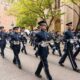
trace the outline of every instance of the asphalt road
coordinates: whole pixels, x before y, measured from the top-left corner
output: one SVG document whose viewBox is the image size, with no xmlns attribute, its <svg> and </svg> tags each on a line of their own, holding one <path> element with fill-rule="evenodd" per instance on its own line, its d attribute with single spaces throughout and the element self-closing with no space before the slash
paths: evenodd
<svg viewBox="0 0 80 80">
<path fill-rule="evenodd" d="M 5 50 L 5 59 L 2 59 L 1 55 L 0 58 L 0 80 L 47 80 L 44 72 L 44 68 L 41 73 L 41 75 L 44 77 L 41 79 L 37 78 L 34 74 L 40 60 L 38 59 L 40 58 L 36 58 L 34 54 L 36 52 L 33 50 L 33 46 L 32 48 L 28 43 L 26 50 L 27 48 L 28 55 L 23 54 L 25 53 L 20 53 L 19 57 L 20 57 L 21 62 L 22 66 L 22 70 L 18 69 L 17 66 L 15 66 L 12 62 L 13 57 L 13 53 L 11 49 L 9 49 L 8 45 L 7 48 Z M 52 55 L 51 53 L 51 49 L 50 52 L 48 59 L 49 63 L 49 69 L 51 74 L 54 79 L 55 80 L 80 80 L 80 73 L 74 72 L 72 69 L 69 59 L 67 58 L 66 62 L 64 64 L 65 66 L 63 67 L 59 66 L 58 62 L 60 58 L 58 55 Z M 79 60 L 76 61 L 78 65 L 79 69 L 80 67 L 80 55 L 79 54 L 77 58 L 79 59 Z"/>
</svg>

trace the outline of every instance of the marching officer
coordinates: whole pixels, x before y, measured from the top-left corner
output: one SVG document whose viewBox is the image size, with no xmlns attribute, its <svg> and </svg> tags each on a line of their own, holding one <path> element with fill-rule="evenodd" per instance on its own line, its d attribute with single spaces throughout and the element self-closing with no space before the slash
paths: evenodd
<svg viewBox="0 0 80 80">
<path fill-rule="evenodd" d="M 34 32 L 33 35 L 34 33 L 34 47 L 33 45 L 35 51 L 38 47 L 36 39 L 36 35 L 40 30 L 38 26 L 37 28 Z"/>
<path fill-rule="evenodd" d="M 49 40 L 49 35 L 47 31 L 46 33 L 46 26 L 47 26 L 45 21 L 41 21 L 37 24 L 39 24 L 41 31 L 39 31 L 36 35 L 36 40 L 38 43 L 38 49 L 37 53 L 39 57 L 40 55 L 40 62 L 36 71 L 35 74 L 37 77 L 41 78 L 42 76 L 40 74 L 43 67 L 45 72 L 45 73 L 48 79 L 48 80 L 52 80 L 52 78 L 49 71 L 48 63 L 47 59 L 49 52 L 48 46 L 46 45 L 47 46 L 42 46 L 41 42 L 42 43 L 43 43 Z"/>
<path fill-rule="evenodd" d="M 71 23 L 68 23 L 67 26 L 68 26 L 68 30 L 64 32 L 64 36 L 65 46 L 65 51 L 59 62 L 60 65 L 63 66 L 65 66 L 63 64 L 67 57 L 68 56 L 71 63 L 72 67 L 74 71 L 79 72 L 79 70 L 76 63 L 74 58 L 73 55 L 73 32 L 71 30 Z"/>
<path fill-rule="evenodd" d="M 13 63 L 16 64 L 18 64 L 19 69 L 23 68 L 21 67 L 21 63 L 19 57 L 20 50 L 22 37 L 21 38 L 20 32 L 20 28 L 18 27 L 14 27 L 13 30 L 13 34 L 11 36 L 11 40 L 10 41 L 11 47 L 13 51 L 14 55 Z"/>
<path fill-rule="evenodd" d="M 75 60 L 80 51 L 80 30 L 77 34 L 77 38 L 78 38 L 77 42 L 79 46 L 75 53 L 74 52 L 74 56 Z"/>
<path fill-rule="evenodd" d="M 13 29 L 9 29 L 8 36 L 8 41 L 10 41 L 11 37 L 11 36 L 14 32 L 13 33 Z M 12 47 L 10 43 L 10 47 L 12 50 L 11 46 Z"/>
<path fill-rule="evenodd" d="M 6 46 L 6 41 L 7 35 L 5 31 L 4 32 L 4 27 L 2 25 L 0 28 L 0 47 L 1 51 L 1 55 L 4 59 L 4 50 Z"/>
<path fill-rule="evenodd" d="M 58 50 L 59 54 L 59 56 L 62 56 L 60 47 L 61 37 L 60 33 L 58 32 L 56 32 L 55 35 L 54 41 L 55 49 L 53 49 L 53 53 L 54 55 L 54 51 L 57 50 Z"/>
<path fill-rule="evenodd" d="M 25 54 L 27 54 L 26 47 L 27 40 L 27 36 L 25 32 L 24 33 L 25 27 L 22 27 L 21 30 L 22 42 L 22 47 L 21 51 L 23 52 L 23 50 Z"/>
</svg>

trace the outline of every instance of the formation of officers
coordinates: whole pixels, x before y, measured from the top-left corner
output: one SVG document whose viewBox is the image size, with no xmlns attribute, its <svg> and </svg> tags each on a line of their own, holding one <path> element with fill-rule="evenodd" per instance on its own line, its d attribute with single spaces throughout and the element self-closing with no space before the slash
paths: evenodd
<svg viewBox="0 0 80 80">
<path fill-rule="evenodd" d="M 49 50 L 50 48 L 52 49 L 52 53 L 53 55 L 57 52 L 58 52 L 60 57 L 61 57 L 59 61 L 59 65 L 63 67 L 64 67 L 64 64 L 63 64 L 67 57 L 68 56 L 72 67 L 74 71 L 79 72 L 80 72 L 80 70 L 78 68 L 76 61 L 76 57 L 78 56 L 80 49 L 80 31 L 75 32 L 75 31 L 71 29 L 71 23 L 65 24 L 68 26 L 66 31 L 61 36 L 60 32 L 47 32 L 47 25 L 45 21 L 41 21 L 39 22 L 38 23 L 38 29 L 37 29 L 33 31 L 31 31 L 31 32 L 29 35 L 25 32 L 25 28 L 23 26 L 22 28 L 18 27 L 14 27 L 14 28 L 9 30 L 9 32 L 5 32 L 4 27 L 2 26 L 0 26 L 0 47 L 1 51 L 0 53 L 3 59 L 4 57 L 5 59 L 4 51 L 6 47 L 7 41 L 9 41 L 10 45 L 10 49 L 14 50 L 13 51 L 14 56 L 13 63 L 18 66 L 19 69 L 22 69 L 21 63 L 19 57 L 19 55 L 20 51 L 24 52 L 27 56 L 26 45 L 28 36 L 30 39 L 29 43 L 30 43 L 32 47 L 33 45 L 34 50 L 36 50 L 35 56 L 38 57 L 40 57 L 40 62 L 38 66 L 36 72 L 35 70 L 35 75 L 40 78 L 42 78 L 41 74 L 40 74 L 43 67 L 44 69 L 44 71 L 48 80 L 53 80 L 53 79 L 49 71 L 49 67 L 47 58 L 49 54 Z M 63 51 L 62 53 L 61 46 L 62 44 L 64 47 Z"/>
</svg>

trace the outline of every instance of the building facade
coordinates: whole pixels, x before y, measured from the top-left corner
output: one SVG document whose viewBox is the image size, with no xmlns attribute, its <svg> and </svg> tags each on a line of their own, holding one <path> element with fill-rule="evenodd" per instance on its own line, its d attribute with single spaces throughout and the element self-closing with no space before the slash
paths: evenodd
<svg viewBox="0 0 80 80">
<path fill-rule="evenodd" d="M 61 13 L 65 13 L 63 15 L 61 15 L 60 20 L 61 21 L 60 24 L 58 25 L 58 28 L 56 28 L 57 26 L 55 26 L 56 25 L 54 21 L 53 22 L 52 26 L 50 27 L 50 32 L 51 30 L 60 31 L 60 32 L 64 32 L 67 28 L 66 24 L 71 22 L 72 23 L 72 27 L 73 29 L 76 29 L 76 26 L 77 26 L 78 20 L 79 19 L 79 16 L 76 14 L 76 12 L 74 11 L 74 9 L 77 11 L 77 13 L 79 13 L 79 10 L 77 6 L 71 3 L 66 3 L 67 5 L 65 5 L 63 2 L 60 2 L 60 9 L 61 9 Z M 58 3 L 57 5 L 59 5 Z M 63 0 L 62 0 L 63 1 Z M 67 1 L 67 0 L 66 1 Z M 68 5 L 68 6 L 67 6 Z M 60 25 L 61 24 L 61 25 Z"/>
<path fill-rule="evenodd" d="M 8 15 L 6 10 L 10 7 L 8 3 L 7 4 L 4 0 L 0 0 L 0 26 L 4 26 L 6 30 L 8 30 L 12 28 L 12 27 L 16 25 L 16 18 L 13 16 Z"/>
<path fill-rule="evenodd" d="M 74 10 L 74 8 L 77 12 L 78 14 L 79 12 L 79 10 L 77 6 L 73 4 L 66 4 L 69 6 L 65 6 L 65 4 L 61 9 L 62 12 L 64 12 L 64 15 L 61 16 L 61 31 L 62 33 L 65 29 L 66 31 L 67 26 L 66 25 L 67 23 L 72 22 L 72 28 L 76 29 L 76 28 L 78 21 L 79 17 L 78 16 Z"/>
</svg>

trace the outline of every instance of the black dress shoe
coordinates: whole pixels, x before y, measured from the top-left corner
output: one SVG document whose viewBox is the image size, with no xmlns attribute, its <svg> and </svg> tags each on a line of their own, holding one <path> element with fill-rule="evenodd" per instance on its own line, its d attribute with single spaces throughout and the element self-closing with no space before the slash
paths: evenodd
<svg viewBox="0 0 80 80">
<path fill-rule="evenodd" d="M 36 52 L 35 54 L 36 58 L 38 58 L 38 54 Z"/>
<path fill-rule="evenodd" d="M 80 73 L 80 69 L 76 68 L 78 69 L 72 69 L 75 71 L 79 73 Z"/>
<path fill-rule="evenodd" d="M 63 64 L 59 62 L 59 65 L 63 67 L 65 66 Z"/>
<path fill-rule="evenodd" d="M 19 65 L 18 68 L 21 69 L 23 68 Z"/>
<path fill-rule="evenodd" d="M 33 49 L 36 50 L 36 48 Z"/>
<path fill-rule="evenodd" d="M 28 54 L 25 50 L 25 54 L 27 55 Z"/>
<path fill-rule="evenodd" d="M 3 60 L 5 58 L 3 54 L 2 56 Z"/>
<path fill-rule="evenodd" d="M 56 53 L 52 52 L 53 55 L 56 55 L 54 54 Z"/>
<path fill-rule="evenodd" d="M 23 54 L 23 49 L 21 51 Z"/>
<path fill-rule="evenodd" d="M 13 64 L 15 64 L 17 63 L 13 61 Z"/>
<path fill-rule="evenodd" d="M 39 77 L 37 78 L 42 78 L 42 76 L 35 73 L 35 76 Z"/>
<path fill-rule="evenodd" d="M 53 80 L 51 76 L 48 80 Z"/>
<path fill-rule="evenodd" d="M 58 55 L 61 57 L 62 57 L 62 55 Z"/>
</svg>

